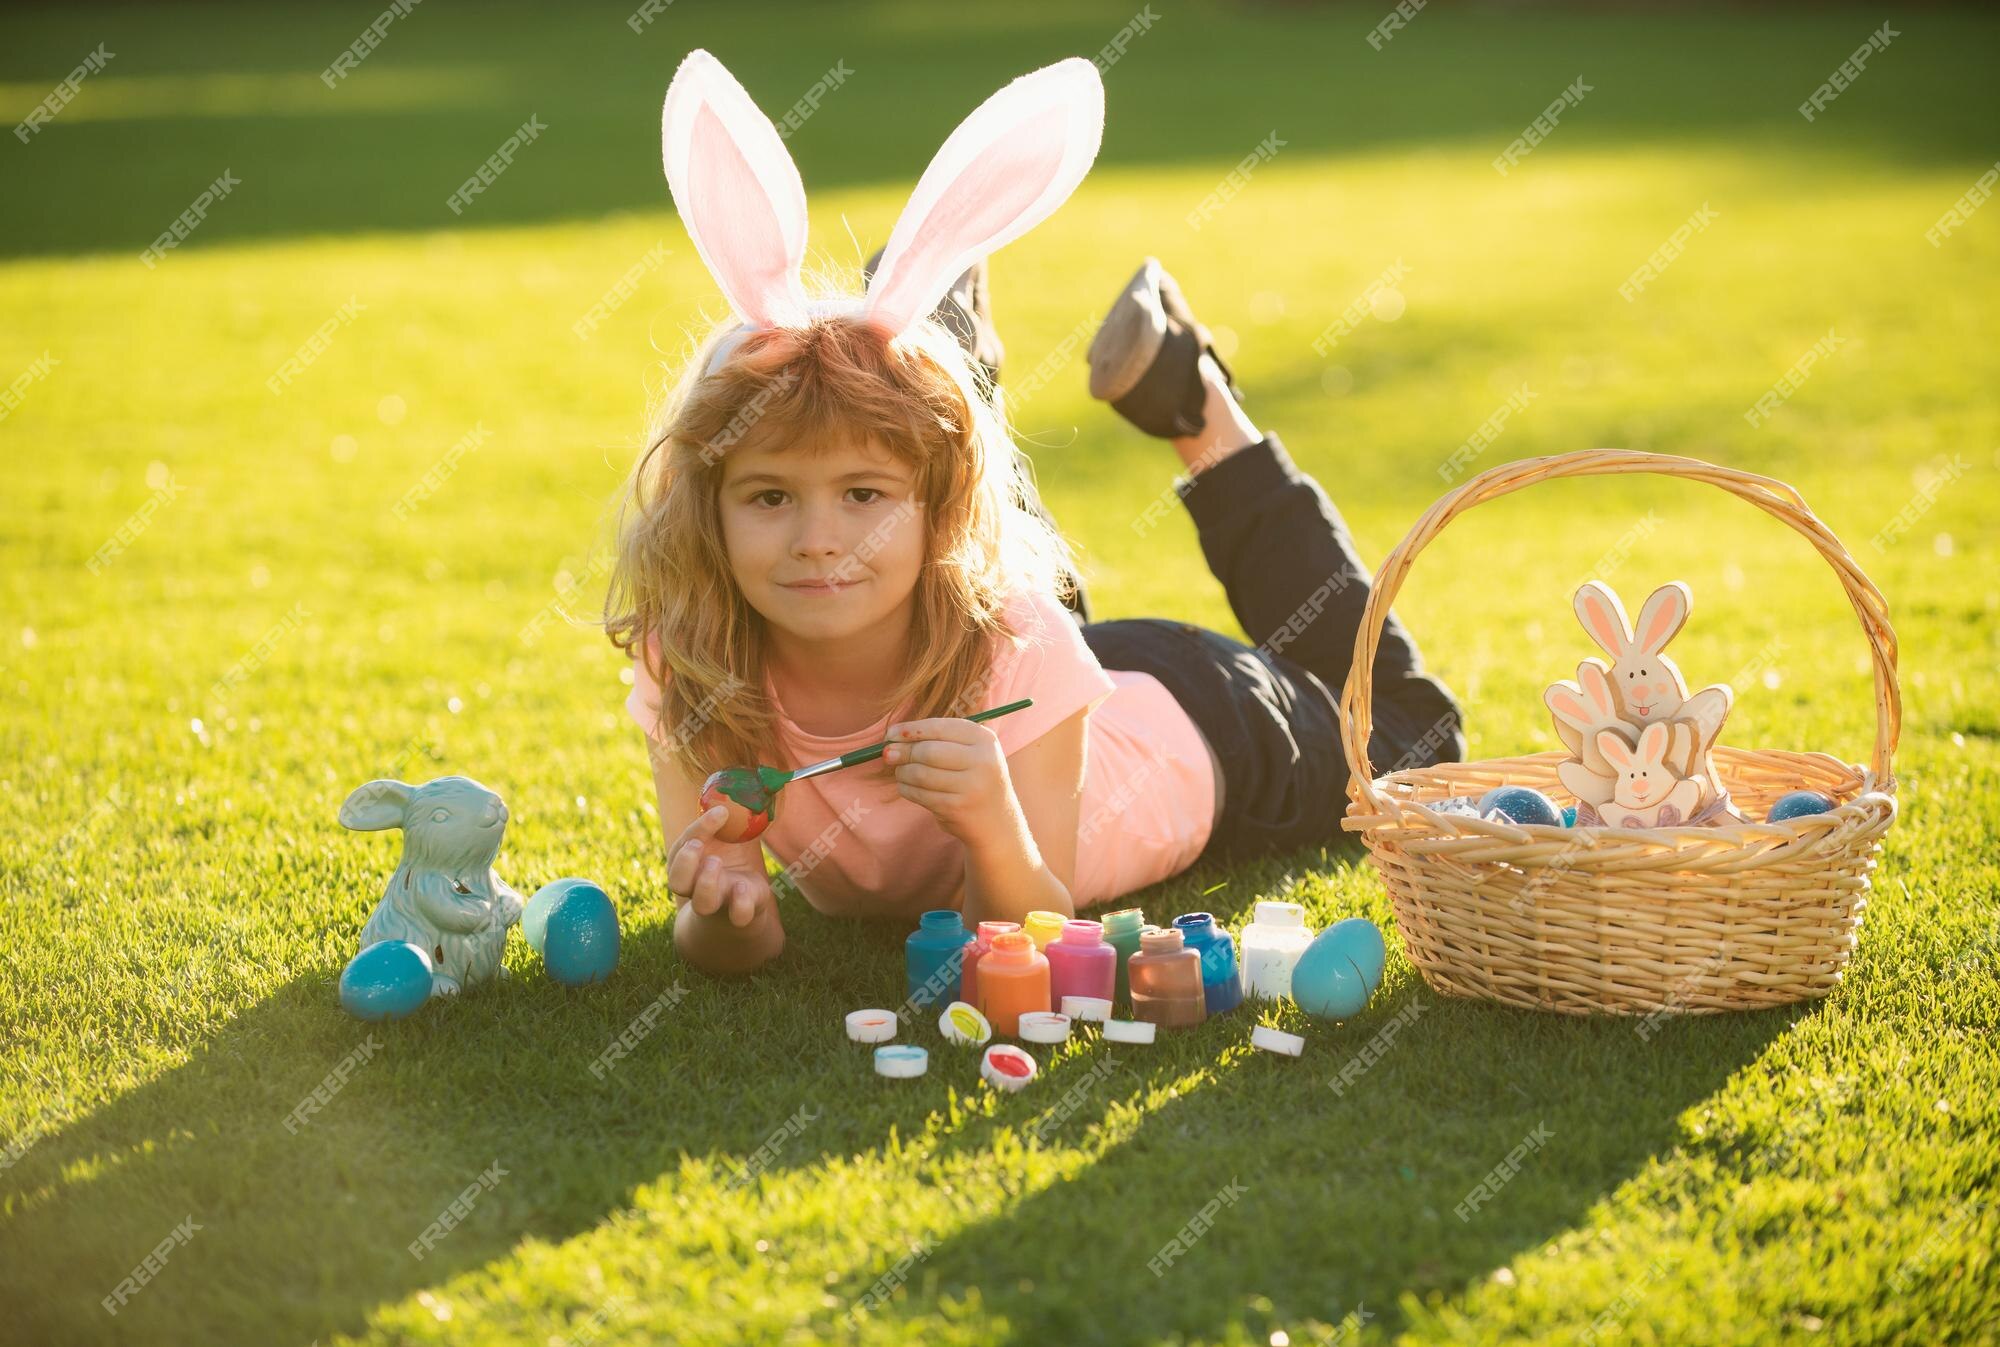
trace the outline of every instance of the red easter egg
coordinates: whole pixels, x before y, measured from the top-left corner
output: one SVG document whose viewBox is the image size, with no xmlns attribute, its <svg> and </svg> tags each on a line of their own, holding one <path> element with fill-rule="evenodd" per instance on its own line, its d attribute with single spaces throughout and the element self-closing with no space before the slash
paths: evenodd
<svg viewBox="0 0 2000 1347">
<path fill-rule="evenodd" d="M 711 775 L 704 783 L 700 797 L 701 808 L 705 811 L 719 804 L 727 810 L 727 817 L 716 835 L 719 840 L 732 843 L 754 839 L 762 833 L 772 820 L 774 809 L 774 798 L 765 791 L 755 772 L 745 768 L 725 768 Z"/>
</svg>

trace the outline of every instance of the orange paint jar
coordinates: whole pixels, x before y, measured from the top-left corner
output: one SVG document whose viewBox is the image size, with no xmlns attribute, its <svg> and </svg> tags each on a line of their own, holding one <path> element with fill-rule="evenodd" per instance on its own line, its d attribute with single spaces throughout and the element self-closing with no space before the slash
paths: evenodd
<svg viewBox="0 0 2000 1347">
<path fill-rule="evenodd" d="M 1026 932 L 1016 930 L 995 935 L 990 948 L 979 961 L 977 979 L 980 1010 L 986 1015 L 996 1035 L 1017 1036 L 1021 1013 L 1051 1010 L 1049 962 Z"/>
</svg>

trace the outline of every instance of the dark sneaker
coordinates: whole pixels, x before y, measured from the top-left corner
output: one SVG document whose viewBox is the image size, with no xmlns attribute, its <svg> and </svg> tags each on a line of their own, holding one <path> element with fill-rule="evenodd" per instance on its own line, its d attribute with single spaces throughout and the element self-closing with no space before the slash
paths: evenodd
<svg viewBox="0 0 2000 1347">
<path fill-rule="evenodd" d="M 1198 370 L 1199 357 L 1206 352 L 1216 363 L 1234 395 L 1239 395 L 1232 372 L 1214 348 L 1211 332 L 1192 313 L 1174 280 L 1155 258 L 1148 257 L 1127 283 L 1107 313 L 1089 349 L 1089 390 L 1093 397 L 1106 402 L 1144 433 L 1162 438 L 1189 437 L 1203 430 L 1205 396 Z"/>
<path fill-rule="evenodd" d="M 933 311 L 932 316 L 954 335 L 965 350 L 987 373 L 989 387 L 997 387 L 1004 350 L 991 319 L 987 260 L 982 257 L 957 278 Z M 864 283 L 873 276 L 884 250 L 878 249 L 864 265 Z"/>
</svg>

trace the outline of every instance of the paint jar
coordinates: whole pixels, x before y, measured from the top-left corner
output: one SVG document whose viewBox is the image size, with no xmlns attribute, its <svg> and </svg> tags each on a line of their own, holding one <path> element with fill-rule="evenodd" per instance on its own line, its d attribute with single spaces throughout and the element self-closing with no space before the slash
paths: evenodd
<svg viewBox="0 0 2000 1347">
<path fill-rule="evenodd" d="M 989 951 L 981 958 L 978 977 L 979 1007 L 989 1021 L 996 1036 L 1017 1036 L 1021 1013 L 1051 1010 L 1049 961 L 1024 930 L 996 934 Z"/>
<path fill-rule="evenodd" d="M 1001 933 L 1021 930 L 1020 923 L 1005 921 L 982 921 L 978 925 L 973 942 L 966 950 L 962 969 L 960 999 L 975 1007 L 979 1004 L 977 993 L 977 965 L 990 948 L 992 939 Z"/>
<path fill-rule="evenodd" d="M 957 910 L 939 909 L 923 913 L 918 927 L 906 940 L 906 969 L 909 1004 L 915 1007 L 940 1006 L 961 998 L 959 992 L 962 951 L 975 937 L 964 925 L 961 914 Z"/>
<path fill-rule="evenodd" d="M 1236 956 L 1233 936 L 1216 924 L 1211 913 L 1195 912 L 1175 917 L 1174 926 L 1182 933 L 1185 944 L 1199 954 L 1202 966 L 1202 979 L 1208 1015 L 1215 1015 L 1235 1009 L 1241 1003 L 1243 994 L 1240 970 Z"/>
<path fill-rule="evenodd" d="M 1129 988 L 1127 961 L 1138 950 L 1145 921 L 1142 909 L 1132 908 L 1107 914 L 1102 920 L 1104 940 L 1115 951 L 1115 984 L 1113 996 L 1114 1008 L 1129 1003 Z"/>
<path fill-rule="evenodd" d="M 1115 986 L 1117 957 L 1112 947 L 1104 942 L 1101 922 L 1085 919 L 1073 919 L 1066 923 L 1061 937 L 1050 944 L 1045 951 L 1051 970 L 1051 998 L 1058 1007 L 1066 995 L 1110 1000 Z"/>
<path fill-rule="evenodd" d="M 1029 936 L 1038 950 L 1045 950 L 1051 942 L 1060 936 L 1065 924 L 1071 918 L 1061 913 L 1043 910 L 1029 912 L 1022 927 Z"/>
<path fill-rule="evenodd" d="M 1197 952 L 1185 947 L 1182 930 L 1147 926 L 1141 934 L 1139 951 L 1131 957 L 1127 964 L 1134 1019 L 1168 1027 L 1186 1027 L 1200 1024 L 1206 1017 L 1206 1002 L 1202 979 L 1202 959 Z"/>
<path fill-rule="evenodd" d="M 1245 986 L 1250 995 L 1267 999 L 1288 998 L 1292 995 L 1292 972 L 1299 958 L 1312 941 L 1313 935 L 1305 920 L 1305 911 L 1301 904 L 1276 901 L 1259 901 L 1255 906 L 1253 921 L 1245 929 L 1242 939 L 1242 961 Z"/>
</svg>

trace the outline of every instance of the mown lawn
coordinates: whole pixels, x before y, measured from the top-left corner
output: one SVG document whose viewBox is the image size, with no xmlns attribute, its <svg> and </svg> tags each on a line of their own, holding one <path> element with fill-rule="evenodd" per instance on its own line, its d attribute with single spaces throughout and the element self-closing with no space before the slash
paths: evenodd
<svg viewBox="0 0 2000 1347">
<path fill-rule="evenodd" d="M 781 965 L 749 982 L 708 982 L 677 962 L 649 786 L 616 655 L 590 625 L 605 511 L 689 326 L 721 304 L 669 209 L 657 157 L 658 98 L 683 52 L 710 46 L 777 116 L 838 62 L 850 72 L 795 135 L 824 266 L 852 275 L 942 136 L 987 91 L 1039 62 L 1101 49 L 1133 16 L 1127 5 L 735 7 L 681 0 L 632 31 L 624 8 L 419 5 L 345 81 L 318 78 L 378 7 L 55 7 L 10 15 L 0 47 L 0 122 L 13 126 L 99 44 L 113 56 L 40 133 L 0 141 L 0 735 L 1 1321 L 23 1342 L 894 1342 L 1987 1341 L 2000 1332 L 1992 1190 L 2000 1164 L 2000 599 L 1999 206 L 1932 244 L 1925 234 L 2000 156 L 1990 67 L 2000 23 L 1971 9 L 1908 12 L 1858 81 L 1807 122 L 1795 109 L 1884 21 L 1880 12 L 1425 7 L 1376 51 L 1377 8 L 1154 5 L 1112 67 L 1104 158 L 1078 197 L 993 269 L 1018 422 L 1106 617 L 1157 612 L 1234 629 L 1182 518 L 1135 528 L 1170 480 L 1171 456 L 1084 397 L 1080 340 L 1141 253 L 1162 255 L 1233 348 L 1253 414 L 1329 485 L 1374 560 L 1446 486 L 1440 467 L 1502 406 L 1519 401 L 1478 464 L 1605 444 L 1693 454 L 1793 481 L 1889 596 L 1902 647 L 1901 806 L 1846 982 L 1819 1005 L 1673 1024 L 1661 1033 L 1439 1000 L 1400 955 L 1370 1010 L 1342 1026 L 1268 1013 L 1310 1039 L 1302 1061 L 1251 1053 L 1244 1015 L 1146 1050 L 1072 1044 L 1028 1093 L 996 1099 L 955 1056 L 915 1084 L 878 1083 L 838 1016 L 899 995 L 901 930 L 830 922 L 793 902 Z M 1726 496 L 1681 482 L 1620 479 L 1542 487 L 1469 515 L 1423 557 L 1399 607 L 1467 705 L 1480 757 L 1552 747 L 1538 691 L 1587 652 L 1567 604 L 1594 565 L 1629 596 L 1683 577 L 1698 606 L 1675 651 L 1697 681 L 1768 665 L 1739 695 L 1733 741 L 1866 757 L 1874 724 L 1863 642 L 1831 573 L 1804 542 Z M 516 938 L 511 983 L 373 1030 L 337 1010 L 333 987 L 393 860 L 393 842 L 340 829 L 334 810 L 355 783 L 457 772 L 491 783 L 514 810 L 500 873 L 525 891 L 563 873 L 596 876 L 620 903 L 627 951 L 611 985 L 565 993 Z M 1393 922 L 1362 852 L 1345 842 L 1267 863 L 1193 872 L 1141 897 L 1152 916 L 1211 905 L 1239 929 L 1259 896 Z M 548 128 L 459 216 L 444 200 L 531 115 Z M 152 269 L 139 255 L 225 169 L 241 182 Z M 1579 77 L 1590 89 L 1504 177 L 1491 161 Z M 1714 217 L 1633 301 L 1618 287 L 1704 206 Z M 1469 1221 L 1453 1209 L 1528 1134 L 1548 1139 Z M 1273 132 L 1283 144 L 1197 230 L 1187 216 Z M 1219 1192 L 1213 1228 L 1161 1278 L 1147 1264 Z M 1744 412 L 1822 341 L 1812 377 L 1758 426 Z M 1389 270 L 1398 290 L 1329 346 L 1314 340 Z M 584 341 L 573 326 L 635 266 L 638 290 Z M 407 1248 L 470 1185 L 471 1212 L 419 1261 Z M 113 1316 L 101 1303 L 163 1241 L 166 1260 Z M 1391 1022 L 1395 1042 L 1352 1086 L 1328 1085 Z M 336 317 L 325 352 L 273 392 L 282 363 Z M 634 1022 L 652 1026 L 614 1070 L 589 1067 Z M 302 1123 L 293 1110 L 337 1069 L 347 1083 Z M 394 508 L 447 457 L 456 467 L 411 511 Z"/>
</svg>

